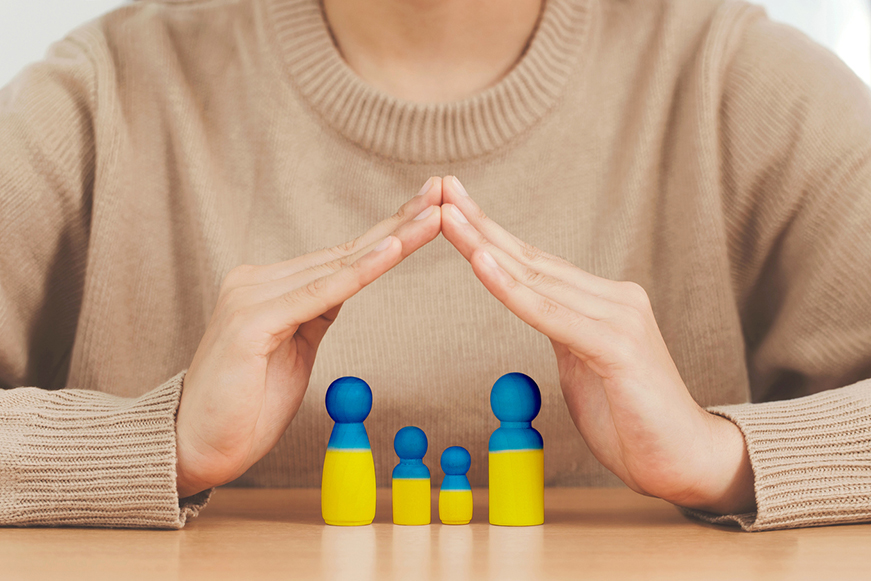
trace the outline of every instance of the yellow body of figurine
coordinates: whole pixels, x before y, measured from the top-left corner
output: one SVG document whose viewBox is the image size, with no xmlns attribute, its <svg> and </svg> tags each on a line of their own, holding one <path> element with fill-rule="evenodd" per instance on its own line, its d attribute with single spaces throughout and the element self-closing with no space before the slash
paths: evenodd
<svg viewBox="0 0 871 581">
<path fill-rule="evenodd" d="M 365 525 L 373 522 L 376 506 L 376 488 L 374 463 L 371 450 L 354 451 L 328 450 L 326 454 L 322 482 L 322 515 L 326 524 L 346 526 Z"/>
<path fill-rule="evenodd" d="M 431 484 L 429 478 L 394 478 L 392 484 L 393 506 L 393 523 L 400 525 L 425 525 L 431 523 Z"/>
<path fill-rule="evenodd" d="M 471 490 L 446 490 L 442 489 L 439 494 L 439 518 L 442 523 L 448 525 L 464 525 L 470 522 L 473 515 L 473 498 Z"/>
<path fill-rule="evenodd" d="M 543 500 L 544 496 L 543 449 L 537 450 L 503 451 L 489 453 L 489 484 L 490 523 L 495 525 L 516 526 L 527 526 L 544 524 Z"/>
</svg>

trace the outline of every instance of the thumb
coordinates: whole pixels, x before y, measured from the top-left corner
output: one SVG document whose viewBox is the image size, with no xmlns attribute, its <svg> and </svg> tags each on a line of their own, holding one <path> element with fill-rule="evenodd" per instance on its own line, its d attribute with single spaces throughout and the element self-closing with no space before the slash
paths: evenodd
<svg viewBox="0 0 871 581">
<path fill-rule="evenodd" d="M 301 354 L 305 357 L 307 361 L 313 361 L 319 345 L 325 334 L 337 317 L 343 303 L 340 303 L 325 312 L 321 315 L 300 325 L 296 333 L 302 340 L 299 347 Z"/>
<path fill-rule="evenodd" d="M 574 357 L 569 348 L 564 344 L 553 339 L 550 340 L 558 363 L 558 365 L 562 365 L 564 361 Z"/>
</svg>

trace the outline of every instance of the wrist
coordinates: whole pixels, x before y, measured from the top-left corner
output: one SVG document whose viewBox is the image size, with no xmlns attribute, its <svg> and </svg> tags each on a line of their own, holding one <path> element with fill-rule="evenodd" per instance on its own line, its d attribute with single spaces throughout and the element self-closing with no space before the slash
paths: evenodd
<svg viewBox="0 0 871 581">
<path fill-rule="evenodd" d="M 738 427 L 727 419 L 702 410 L 707 440 L 698 462 L 701 476 L 697 479 L 698 484 L 690 495 L 681 502 L 675 503 L 688 508 L 692 508 L 718 514 L 742 514 L 756 511 L 754 477 L 744 436 Z"/>
<path fill-rule="evenodd" d="M 179 499 L 189 497 L 202 491 L 213 487 L 214 486 L 199 479 L 191 477 L 184 469 L 180 454 L 179 453 L 176 466 L 176 484 Z"/>
<path fill-rule="evenodd" d="M 196 486 L 189 483 L 184 479 L 180 475 L 177 479 L 177 493 L 179 499 L 190 497 L 207 488 L 201 488 Z"/>
<path fill-rule="evenodd" d="M 196 471 L 192 472 L 189 467 L 198 465 L 195 463 L 196 455 L 186 443 L 187 441 L 183 436 L 182 424 L 177 421 L 176 430 L 176 485 L 179 499 L 189 497 L 202 491 L 213 487 L 214 485 L 204 480 L 197 475 Z"/>
</svg>

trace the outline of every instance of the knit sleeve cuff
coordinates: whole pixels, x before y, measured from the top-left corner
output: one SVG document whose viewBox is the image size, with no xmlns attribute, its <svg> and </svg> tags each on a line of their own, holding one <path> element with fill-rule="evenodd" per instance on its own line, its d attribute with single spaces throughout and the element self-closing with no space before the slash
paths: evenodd
<svg viewBox="0 0 871 581">
<path fill-rule="evenodd" d="M 209 500 L 211 490 L 183 499 L 178 498 L 176 484 L 176 437 L 175 422 L 184 376 L 182 372 L 157 388 L 136 399 L 121 398 L 96 391 L 66 389 L 51 391 L 34 388 L 16 388 L 0 394 L 0 525 L 30 526 L 49 525 L 179 529 L 190 518 L 196 516 Z"/>
<path fill-rule="evenodd" d="M 713 407 L 709 411 L 735 422 L 744 435 L 753 471 L 757 508 L 755 513 L 728 515 L 719 515 L 691 509 L 681 509 L 688 515 L 716 524 L 736 524 L 747 531 L 754 531 L 867 521 L 871 520 L 871 379 L 850 386 L 794 400 Z"/>
</svg>

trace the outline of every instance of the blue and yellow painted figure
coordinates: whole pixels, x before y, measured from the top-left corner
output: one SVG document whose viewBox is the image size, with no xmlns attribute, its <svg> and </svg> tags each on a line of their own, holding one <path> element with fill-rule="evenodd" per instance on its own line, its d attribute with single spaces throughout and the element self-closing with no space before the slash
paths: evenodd
<svg viewBox="0 0 871 581">
<path fill-rule="evenodd" d="M 440 463 L 445 475 L 439 494 L 439 517 L 442 523 L 448 525 L 458 525 L 467 524 L 471 521 L 473 514 L 473 499 L 470 484 L 466 474 L 471 466 L 471 458 L 469 453 L 464 447 L 453 446 L 446 449 L 442 454 Z"/>
<path fill-rule="evenodd" d="M 371 411 L 372 403 L 372 391 L 364 381 L 355 377 L 342 377 L 331 383 L 326 393 L 326 408 L 331 418 L 336 422 L 329 440 L 323 470 L 321 501 L 323 519 L 327 524 L 349 526 L 370 524 L 374 519 L 376 504 L 376 487 L 374 463 L 369 440 L 363 422 Z"/>
<path fill-rule="evenodd" d="M 521 373 L 509 373 L 499 378 L 492 388 L 490 399 L 493 412 L 502 424 L 493 433 L 489 441 L 489 522 L 494 525 L 517 526 L 541 525 L 544 521 L 544 493 L 543 440 L 539 432 L 531 427 L 531 422 L 539 413 L 541 406 L 541 395 L 537 384 L 529 377 Z"/>
<path fill-rule="evenodd" d="M 431 523 L 431 497 L 430 472 L 422 460 L 427 451 L 428 443 L 425 433 L 418 427 L 408 426 L 398 430 L 394 440 L 394 448 L 400 459 L 392 474 L 393 522 L 399 525 L 426 525 Z"/>
</svg>

